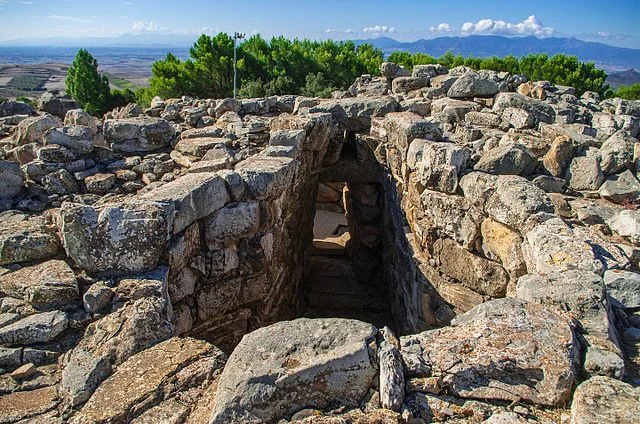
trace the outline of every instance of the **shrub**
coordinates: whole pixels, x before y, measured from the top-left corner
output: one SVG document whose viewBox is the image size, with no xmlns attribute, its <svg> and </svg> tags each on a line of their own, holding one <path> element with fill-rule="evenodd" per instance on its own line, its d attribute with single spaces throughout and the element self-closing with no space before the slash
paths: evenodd
<svg viewBox="0 0 640 424">
<path fill-rule="evenodd" d="M 86 111 L 94 115 L 101 115 L 109 109 L 111 93 L 109 87 L 109 82 L 107 77 L 98 73 L 98 63 L 88 51 L 84 49 L 80 49 L 77 54 L 75 59 L 68 71 L 65 81 L 66 89 L 67 93 Z"/>
</svg>

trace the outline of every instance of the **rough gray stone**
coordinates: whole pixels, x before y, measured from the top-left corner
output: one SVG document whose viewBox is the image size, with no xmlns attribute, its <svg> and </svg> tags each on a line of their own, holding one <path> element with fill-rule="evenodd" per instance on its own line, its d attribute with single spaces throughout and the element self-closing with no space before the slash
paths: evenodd
<svg viewBox="0 0 640 424">
<path fill-rule="evenodd" d="M 640 274 L 635 272 L 620 270 L 607 270 L 604 274 L 604 282 L 606 286 L 608 295 L 611 299 L 613 304 L 618 307 L 634 309 L 640 307 Z"/>
<path fill-rule="evenodd" d="M 499 146 L 483 153 L 478 163 L 474 166 L 474 170 L 500 175 L 521 175 L 525 176 L 531 174 L 535 169 L 537 162 L 531 152 L 525 147 L 520 144 L 506 144 L 508 145 Z"/>
<path fill-rule="evenodd" d="M 40 216 L 29 216 L 16 211 L 7 211 L 0 214 L 0 266 L 15 263 L 25 262 L 50 258 L 56 256 L 59 249 L 60 242 L 53 226 Z"/>
<path fill-rule="evenodd" d="M 71 150 L 78 155 L 85 155 L 90 153 L 94 149 L 93 138 L 93 131 L 88 126 L 74 125 L 67 125 L 61 128 L 50 128 L 44 135 L 44 143 L 47 145 L 58 145 L 63 146 Z"/>
<path fill-rule="evenodd" d="M 246 335 L 230 356 L 220 378 L 215 406 L 210 423 L 240 422 L 244 423 L 275 422 L 304 408 L 325 408 L 333 403 L 352 407 L 357 406 L 372 385 L 376 372 L 367 344 L 375 338 L 377 331 L 372 325 L 357 321 L 341 319 L 302 319 L 280 322 L 254 331 Z"/>
<path fill-rule="evenodd" d="M 0 186 L 0 198 L 5 197 L 12 197 L 18 194 L 23 190 L 25 179 L 19 164 L 15 162 L 0 160 L 0 180 L 2 183 Z"/>
<path fill-rule="evenodd" d="M 458 146 L 453 143 L 435 142 L 427 140 L 417 139 L 411 142 L 407 155 L 407 164 L 409 168 L 415 170 L 419 181 L 422 186 L 447 193 L 454 193 L 457 188 L 459 175 L 465 168 L 470 156 L 469 150 L 463 147 Z"/>
<path fill-rule="evenodd" d="M 254 156 L 240 163 L 236 166 L 236 170 L 242 177 L 245 182 L 248 189 L 258 200 L 266 200 L 278 197 L 290 187 L 297 167 L 297 162 L 289 158 L 278 157 Z"/>
<path fill-rule="evenodd" d="M 631 171 L 627 170 L 620 174 L 609 178 L 601 185 L 598 192 L 601 197 L 618 204 L 632 204 L 640 201 L 640 182 L 635 177 Z"/>
<path fill-rule="evenodd" d="M 566 172 L 565 178 L 568 182 L 570 187 L 575 190 L 598 190 L 604 181 L 604 176 L 599 163 L 597 156 L 574 157 Z"/>
<path fill-rule="evenodd" d="M 484 78 L 476 72 L 471 71 L 466 73 L 456 80 L 449 89 L 446 95 L 451 98 L 491 97 L 499 92 L 499 87 L 495 82 Z"/>
<path fill-rule="evenodd" d="M 160 118 L 142 117 L 114 120 L 106 120 L 103 127 L 104 138 L 110 143 L 113 150 L 124 153 L 141 153 L 152 152 L 168 146 L 175 136 L 175 131 L 172 125 L 167 121 Z"/>
<path fill-rule="evenodd" d="M 205 217 L 224 206 L 230 199 L 223 178 L 215 173 L 202 172 L 193 174 L 188 174 L 145 194 L 140 198 L 146 201 L 166 204 L 169 210 L 172 209 L 176 212 L 173 218 L 171 232 L 176 235 L 197 220 Z"/>
<path fill-rule="evenodd" d="M 516 288 L 516 298 L 555 308 L 560 312 L 567 311 L 578 322 L 587 342 L 585 348 L 586 352 L 585 369 L 589 375 L 605 375 L 620 379 L 624 376 L 624 365 L 616 331 L 609 301 L 602 278 L 596 274 L 588 271 L 574 270 L 568 270 L 541 275 L 531 274 L 519 278 Z"/>
<path fill-rule="evenodd" d="M 166 208 L 158 203 L 136 201 L 138 202 L 116 204 L 99 207 L 65 202 L 60 209 L 60 229 L 63 240 L 63 245 L 68 255 L 80 267 L 91 272 L 103 272 L 120 273 L 128 271 L 141 271 L 155 268 L 165 247 L 168 235 L 168 220 Z"/>
<path fill-rule="evenodd" d="M 640 211 L 636 210 L 623 210 L 610 217 L 606 222 L 610 229 L 618 234 L 631 240 L 632 242 L 640 244 Z"/>
<path fill-rule="evenodd" d="M 25 267 L 13 272 L 0 276 L 0 291 L 6 295 L 28 301 L 35 309 L 45 310 L 72 308 L 79 304 L 79 287 L 74 273 L 64 261 L 58 260 L 50 260 L 39 264 Z"/>
<path fill-rule="evenodd" d="M 529 181 L 524 178 L 516 176 L 499 176 L 496 182 L 495 191 L 491 194 L 486 203 L 485 208 L 486 213 L 492 218 L 514 229 L 522 229 L 525 225 L 531 216 L 541 213 L 554 213 L 554 207 L 546 193 Z"/>
</svg>

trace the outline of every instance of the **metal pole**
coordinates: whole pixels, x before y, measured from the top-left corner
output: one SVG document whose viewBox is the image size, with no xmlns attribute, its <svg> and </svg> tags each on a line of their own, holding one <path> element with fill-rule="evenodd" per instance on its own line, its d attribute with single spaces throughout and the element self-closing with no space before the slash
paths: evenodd
<svg viewBox="0 0 640 424">
<path fill-rule="evenodd" d="M 245 37 L 245 33 L 241 33 L 235 32 L 234 35 L 234 72 L 233 91 L 233 95 L 235 100 L 237 97 L 237 52 L 236 54 L 237 48 L 237 40 L 242 39 Z"/>
<path fill-rule="evenodd" d="M 237 73 L 236 62 L 237 58 L 236 55 L 237 33 L 235 33 L 234 36 L 234 70 L 233 91 L 233 98 L 236 99 L 237 97 Z"/>
</svg>

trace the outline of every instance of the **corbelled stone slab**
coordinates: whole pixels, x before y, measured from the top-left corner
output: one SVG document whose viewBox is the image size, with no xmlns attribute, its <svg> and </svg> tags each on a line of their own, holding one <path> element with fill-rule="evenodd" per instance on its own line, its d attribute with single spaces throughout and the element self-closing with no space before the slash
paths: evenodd
<svg viewBox="0 0 640 424">
<path fill-rule="evenodd" d="M 252 195 L 259 200 L 266 200 L 275 198 L 279 196 L 288 189 L 290 189 L 297 166 L 297 162 L 290 158 L 282 157 L 254 156 L 236 165 L 236 170 L 243 178 Z"/>
<path fill-rule="evenodd" d="M 195 221 L 204 217 L 223 207 L 230 199 L 224 179 L 215 173 L 204 172 L 188 174 L 174 181 L 159 187 L 143 195 L 141 199 L 168 205 L 168 211 L 174 210 L 171 231 L 172 235 L 182 231 Z"/>
<path fill-rule="evenodd" d="M 302 319 L 283 321 L 247 334 L 233 352 L 220 378 L 216 402 L 210 423 L 273 423 L 304 408 L 324 408 L 332 404 L 341 404 L 352 407 L 357 406 L 367 393 L 374 381 L 376 370 L 368 345 L 378 332 L 373 326 L 359 321 L 342 319 Z"/>
</svg>

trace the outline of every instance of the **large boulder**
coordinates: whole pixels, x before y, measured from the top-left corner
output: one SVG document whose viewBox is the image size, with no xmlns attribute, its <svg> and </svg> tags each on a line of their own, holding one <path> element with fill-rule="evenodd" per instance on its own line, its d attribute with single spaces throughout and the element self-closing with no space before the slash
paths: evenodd
<svg viewBox="0 0 640 424">
<path fill-rule="evenodd" d="M 129 271 L 141 271 L 155 268 L 166 245 L 170 226 L 167 206 L 159 203 L 139 202 L 115 204 L 99 207 L 65 202 L 60 209 L 60 228 L 64 247 L 69 257 L 80 267 L 91 272 L 104 272 L 121 273 Z"/>
<path fill-rule="evenodd" d="M 571 406 L 571 424 L 600 424 L 635 423 L 640 422 L 640 389 L 629 384 L 609 377 L 598 376 L 585 381 L 576 388 Z"/>
<path fill-rule="evenodd" d="M 506 92 L 501 92 L 494 98 L 493 110 L 501 114 L 506 109 L 510 107 L 522 109 L 533 115 L 536 123 L 542 122 L 551 124 L 554 123 L 556 114 L 552 106 L 542 101 L 516 93 Z"/>
<path fill-rule="evenodd" d="M 144 153 L 151 152 L 168 147 L 175 136 L 175 131 L 171 123 L 164 119 L 148 117 L 138 117 L 115 120 L 106 120 L 103 127 L 104 138 L 110 143 L 112 149 L 118 152 L 125 153 Z"/>
<path fill-rule="evenodd" d="M 253 156 L 237 165 L 236 170 L 242 177 L 252 195 L 259 200 L 273 199 L 280 196 L 292 183 L 297 167 L 297 162 L 290 158 L 281 157 Z"/>
<path fill-rule="evenodd" d="M 339 319 L 302 319 L 280 322 L 257 330 L 246 335 L 230 356 L 219 381 L 215 408 L 209 423 L 274 423 L 304 408 L 322 409 L 338 403 L 352 408 L 358 405 L 374 383 L 376 368 L 368 343 L 375 339 L 377 331 L 372 325 L 353 320 Z"/>
<path fill-rule="evenodd" d="M 412 377 L 442 376 L 442 390 L 461 398 L 514 401 L 526 401 L 538 405 L 555 406 L 564 404 L 569 401 L 576 376 L 576 366 L 579 349 L 568 319 L 557 313 L 538 305 L 511 298 L 504 298 L 483 303 L 453 320 L 451 326 L 400 338 L 402 358 L 405 364 L 405 375 Z"/>
<path fill-rule="evenodd" d="M 521 277 L 518 281 L 516 289 L 516 297 L 530 302 L 535 302 L 550 307 L 555 307 L 559 312 L 566 311 L 578 322 L 586 340 L 585 370 L 591 375 L 605 375 L 621 379 L 624 373 L 624 363 L 618 343 L 617 334 L 615 328 L 612 324 L 614 318 L 602 278 L 593 272 L 578 270 L 568 270 L 541 275 L 531 274 Z"/>
<path fill-rule="evenodd" d="M 537 162 L 535 158 L 527 148 L 520 144 L 505 144 L 507 145 L 498 146 L 483 153 L 478 163 L 474 166 L 474 170 L 501 175 L 530 175 L 535 169 Z"/>
<path fill-rule="evenodd" d="M 555 217 L 539 224 L 524 235 L 523 248 L 524 257 L 529 273 L 547 273 L 558 271 L 576 269 L 594 272 L 601 276 L 607 268 L 616 268 L 626 265 L 617 261 L 616 251 L 608 251 L 606 247 L 593 240 L 589 239 L 583 232 L 569 226 L 560 218 Z"/>
<path fill-rule="evenodd" d="M 634 156 L 634 147 L 637 142 L 637 140 L 624 131 L 618 131 L 606 140 L 602 145 L 599 152 L 600 159 L 600 163 L 602 170 L 605 174 L 614 174 L 619 172 L 626 168 L 632 169 Z"/>
<path fill-rule="evenodd" d="M 496 189 L 487 200 L 485 207 L 485 212 L 493 219 L 519 231 L 526 224 L 530 217 L 542 213 L 554 213 L 553 205 L 545 192 L 526 179 L 518 176 L 499 176 L 496 182 Z"/>
<path fill-rule="evenodd" d="M 64 119 L 67 112 L 71 110 L 76 109 L 79 107 L 77 103 L 69 97 L 63 96 L 57 96 L 49 92 L 45 92 L 40 98 L 38 102 L 38 108 L 59 118 Z"/>
<path fill-rule="evenodd" d="M 610 177 L 601 185 L 598 191 L 601 197 L 618 204 L 631 204 L 640 202 L 640 183 L 630 170 L 626 170 L 620 174 Z"/>
<path fill-rule="evenodd" d="M 456 98 L 489 97 L 493 96 L 499 92 L 499 87 L 494 81 L 484 78 L 476 72 L 471 71 L 465 73 L 452 84 L 447 93 L 447 97 Z"/>
<path fill-rule="evenodd" d="M 13 136 L 13 142 L 18 145 L 21 145 L 31 143 L 37 143 L 42 144 L 44 134 L 48 129 L 62 127 L 62 121 L 58 118 L 47 113 L 45 114 L 28 118 L 19 123 Z"/>
<path fill-rule="evenodd" d="M 416 139 L 411 142 L 407 155 L 407 164 L 409 168 L 416 171 L 418 180 L 422 186 L 447 193 L 454 193 L 458 186 L 459 175 L 466 168 L 466 164 L 470 156 L 469 150 L 452 143 L 436 142 L 428 140 Z"/>
<path fill-rule="evenodd" d="M 571 161 L 570 165 L 565 174 L 565 179 L 569 182 L 569 186 L 575 190 L 598 190 L 604 181 L 604 176 L 597 156 L 594 155 L 590 156 L 586 156 L 576 157 Z"/>
<path fill-rule="evenodd" d="M 196 220 L 203 218 L 224 206 L 230 199 L 224 179 L 215 173 L 202 172 L 193 174 L 188 174 L 169 183 L 159 187 L 141 196 L 142 201 L 154 202 L 166 205 L 167 209 L 174 211 L 170 230 L 173 235 L 182 231 Z"/>
<path fill-rule="evenodd" d="M 69 321 L 65 313 L 61 311 L 51 311 L 32 315 L 0 328 L 0 345 L 10 346 L 21 345 L 28 345 L 38 343 L 47 342 L 54 339 L 68 327 Z"/>
<path fill-rule="evenodd" d="M 32 106 L 28 104 L 22 102 L 7 100 L 0 103 L 0 117 L 3 117 L 17 115 L 35 115 L 36 113 Z"/>
<path fill-rule="evenodd" d="M 47 131 L 44 135 L 44 143 L 47 145 L 56 145 L 63 146 L 71 150 L 78 155 L 85 155 L 91 152 L 94 148 L 93 139 L 93 133 L 90 127 L 79 125 L 67 125 L 61 128 L 53 128 Z"/>
</svg>

